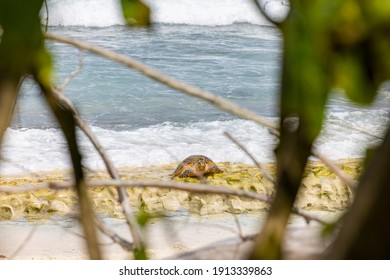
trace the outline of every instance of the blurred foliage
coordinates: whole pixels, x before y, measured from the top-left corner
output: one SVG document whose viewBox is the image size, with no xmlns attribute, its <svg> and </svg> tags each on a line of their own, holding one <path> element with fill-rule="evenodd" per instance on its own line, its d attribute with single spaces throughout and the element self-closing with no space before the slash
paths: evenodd
<svg viewBox="0 0 390 280">
<path fill-rule="evenodd" d="M 317 0 L 291 0 L 291 11 L 286 21 L 280 24 L 284 37 L 284 66 L 283 73 L 285 80 L 282 103 L 282 115 L 289 116 L 294 116 L 298 115 L 307 127 L 308 139 L 312 140 L 318 133 L 322 125 L 323 113 L 329 91 L 335 87 L 344 89 L 346 94 L 354 101 L 363 104 L 368 104 L 374 99 L 379 85 L 390 76 L 390 61 L 389 57 L 390 41 L 388 37 L 390 26 L 390 3 L 386 1 L 345 0 L 341 1 Z"/>
<path fill-rule="evenodd" d="M 51 79 L 52 71 L 51 56 L 45 46 L 40 13 L 44 0 L 0 0 L 0 145 L 5 130 L 9 124 L 17 98 L 19 85 L 25 76 L 30 75 L 40 87 L 47 102 L 57 119 L 68 143 L 69 152 L 72 162 L 79 202 L 80 220 L 83 226 L 89 252 L 91 259 L 101 259 L 101 254 L 98 244 L 92 209 L 84 185 L 84 176 L 82 168 L 82 158 L 79 152 L 76 134 L 76 124 L 73 113 L 66 104 L 62 102 L 58 95 L 54 92 Z M 150 26 L 150 10 L 141 0 L 121 0 L 124 17 L 129 26 Z M 135 249 L 135 258 L 147 259 L 145 247 Z"/>
<path fill-rule="evenodd" d="M 276 151 L 278 163 L 278 184 L 274 203 L 251 258 L 282 258 L 281 246 L 287 221 L 303 178 L 304 170 L 314 142 L 322 127 L 325 107 L 331 89 L 336 88 L 344 89 L 346 94 L 352 101 L 362 104 L 369 104 L 374 100 L 380 84 L 390 78 L 390 39 L 388 35 L 390 30 L 390 2 L 378 0 L 371 1 L 363 0 L 290 0 L 291 10 L 285 21 L 280 23 L 275 22 L 282 32 L 284 36 L 281 99 L 280 108 L 281 126 L 280 142 Z M 289 125 L 293 119 L 296 126 Z"/>
<path fill-rule="evenodd" d="M 43 0 L 32 0 L 28 1 L 18 0 L 2 0 L 0 3 L 0 24 L 2 31 L 0 50 L 0 75 L 1 79 L 18 79 L 21 75 L 34 73 L 41 81 L 47 84 L 49 83 L 51 74 L 51 58 L 44 45 L 43 36 L 41 29 L 41 23 L 39 15 Z"/>
<path fill-rule="evenodd" d="M 151 24 L 150 17 L 150 8 L 146 5 L 140 0 L 121 0 L 124 18 L 129 26 L 148 26 Z"/>
</svg>

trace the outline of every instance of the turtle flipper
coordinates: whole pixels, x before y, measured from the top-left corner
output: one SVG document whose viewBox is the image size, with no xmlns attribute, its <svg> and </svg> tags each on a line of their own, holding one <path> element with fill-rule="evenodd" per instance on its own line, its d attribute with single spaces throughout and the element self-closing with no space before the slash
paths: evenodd
<svg viewBox="0 0 390 280">
<path fill-rule="evenodd" d="M 179 175 L 183 172 L 184 168 L 184 167 L 181 163 L 171 175 L 172 180 L 173 178 L 178 176 L 180 177 Z"/>
<path fill-rule="evenodd" d="M 194 176 L 193 172 L 190 170 L 186 170 L 183 172 L 177 177 L 182 178 L 184 178 L 192 176 Z"/>
</svg>

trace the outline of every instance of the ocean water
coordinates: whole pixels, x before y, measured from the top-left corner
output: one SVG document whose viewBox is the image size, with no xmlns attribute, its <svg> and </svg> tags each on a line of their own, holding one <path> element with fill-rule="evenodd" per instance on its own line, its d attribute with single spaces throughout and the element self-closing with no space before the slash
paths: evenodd
<svg viewBox="0 0 390 280">
<path fill-rule="evenodd" d="M 237 103 L 275 121 L 278 115 L 278 98 L 283 38 L 276 28 L 257 12 L 250 0 L 145 0 L 152 8 L 154 25 L 149 29 L 142 28 L 130 29 L 124 27 L 117 0 L 49 0 L 49 31 L 87 41 L 132 57 L 162 72 L 192 85 L 200 87 Z M 222 134 L 227 131 L 237 138 L 260 162 L 274 162 L 273 151 L 278 141 L 266 128 L 228 114 L 200 100 L 171 89 L 147 78 L 133 70 L 88 53 L 82 53 L 82 70 L 66 87 L 65 93 L 75 104 L 82 115 L 90 125 L 117 167 L 157 165 L 179 161 L 191 154 L 204 154 L 216 161 L 251 163 L 250 159 Z M 33 82 L 26 80 L 23 86 L 11 127 L 7 130 L 0 165 L 0 174 L 25 173 L 62 169 L 70 166 L 66 153 L 66 144 L 43 99 Z M 320 151 L 333 159 L 364 156 L 366 148 L 378 144 L 389 119 L 389 87 L 384 86 L 380 91 L 377 99 L 372 107 L 360 107 L 350 104 L 338 90 L 334 92 L 328 106 L 326 123 L 317 144 Z M 80 52 L 72 47 L 51 42 L 46 42 L 54 57 L 55 81 L 59 86 L 79 66 Z M 103 163 L 83 134 L 79 134 L 85 165 L 91 168 L 103 168 Z M 288 7 L 277 1 L 262 1 L 267 4 L 270 15 L 277 19 L 284 17 L 288 12 Z M 43 21 L 47 15 L 43 9 L 42 15 Z"/>
</svg>

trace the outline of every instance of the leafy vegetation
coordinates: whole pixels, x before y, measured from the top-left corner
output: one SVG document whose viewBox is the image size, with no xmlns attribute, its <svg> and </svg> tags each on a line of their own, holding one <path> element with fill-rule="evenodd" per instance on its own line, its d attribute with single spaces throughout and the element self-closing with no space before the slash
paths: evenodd
<svg viewBox="0 0 390 280">
<path fill-rule="evenodd" d="M 330 90 L 335 87 L 342 88 L 353 101 L 368 104 L 373 100 L 380 84 L 390 77 L 390 70 L 388 49 L 390 41 L 386 33 L 390 27 L 390 13 L 389 4 L 382 1 L 347 0 L 341 1 L 313 0 L 291 0 L 291 12 L 285 21 L 277 24 L 284 36 L 284 54 L 282 75 L 280 137 L 280 143 L 277 150 L 278 172 L 277 194 L 269 217 L 253 253 L 252 258 L 281 258 L 281 245 L 288 218 L 300 186 L 305 166 L 313 148 L 313 143 L 321 129 L 325 106 Z M 381 218 L 385 212 L 372 211 L 369 207 L 364 207 L 364 203 L 371 199 L 370 203 L 373 208 L 378 195 L 382 197 L 389 197 L 385 186 L 389 181 L 388 175 L 382 172 L 389 169 L 389 161 L 381 151 L 377 153 L 361 180 L 356 200 L 350 212 L 367 214 L 366 220 L 349 220 L 347 216 L 342 233 L 350 237 L 360 234 L 350 229 L 370 224 L 369 219 L 378 219 L 385 223 Z M 364 258 L 369 251 L 378 257 L 388 255 L 384 250 L 375 251 L 379 244 L 366 251 L 359 251 L 360 247 L 368 243 L 383 242 L 388 244 L 389 240 L 385 241 L 378 239 L 368 241 L 368 236 L 375 236 L 378 227 L 366 228 L 367 237 L 361 234 L 361 241 L 351 244 L 344 239 L 346 246 L 343 252 L 335 246 L 332 257 Z M 371 195 L 365 198 L 361 194 L 365 188 Z M 388 150 L 386 140 L 380 149 Z M 290 125 L 292 117 L 295 122 L 294 126 Z M 379 176 L 378 182 L 373 181 Z M 388 229 L 385 224 L 380 225 Z"/>
</svg>

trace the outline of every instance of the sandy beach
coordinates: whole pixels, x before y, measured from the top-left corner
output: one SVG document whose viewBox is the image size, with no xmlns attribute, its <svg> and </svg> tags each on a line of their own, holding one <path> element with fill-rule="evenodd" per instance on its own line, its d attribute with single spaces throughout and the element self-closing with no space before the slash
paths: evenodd
<svg viewBox="0 0 390 280">
<path fill-rule="evenodd" d="M 206 252 L 218 259 L 231 259 L 243 257 L 251 241 L 242 243 L 240 235 L 254 234 L 259 231 L 269 208 L 267 203 L 250 199 L 233 196 L 192 193 L 177 190 L 150 188 L 128 188 L 131 205 L 136 213 L 141 209 L 152 216 L 144 230 L 147 237 L 149 257 L 154 259 L 175 258 L 204 258 Z M 79 224 L 74 217 L 77 213 L 77 197 L 72 190 L 42 190 L 32 192 L 8 194 L 0 193 L 0 233 L 2 237 L 0 244 L 0 255 L 6 259 L 85 259 L 84 242 Z M 350 204 L 353 198 L 352 193 L 338 178 L 319 162 L 314 161 L 309 164 L 296 204 L 301 210 L 329 221 L 336 219 Z M 224 172 L 208 178 L 207 182 L 212 185 L 223 186 L 239 190 L 246 190 L 261 193 L 271 197 L 275 191 L 273 186 L 255 166 L 243 164 L 217 163 Z M 303 217 L 292 215 L 285 247 L 286 255 L 291 258 L 306 258 L 314 255 L 324 249 L 327 241 L 320 237 L 321 225 L 313 220 L 308 225 Z M 123 217 L 120 206 L 107 188 L 95 188 L 89 192 L 94 208 L 103 221 L 124 238 L 131 240 L 130 234 Z M 139 168 L 121 168 L 120 173 L 123 179 L 169 181 L 176 164 Z M 31 176 L 13 176 L 1 177 L 0 186 L 20 186 L 45 182 L 61 182 L 69 180 L 69 174 L 63 171 Z M 105 259 L 128 259 L 132 256 L 105 236 L 99 235 Z M 352 178 L 357 179 L 362 170 L 361 161 L 357 159 L 351 159 L 336 162 Z M 201 255 L 188 253 L 211 245 L 217 242 L 225 249 L 215 253 L 215 248 L 203 251 Z M 104 171 L 87 175 L 90 179 L 109 178 Z M 275 174 L 275 164 L 267 164 L 266 167 L 271 174 Z M 177 181 L 199 182 L 196 178 L 173 179 Z"/>
</svg>

